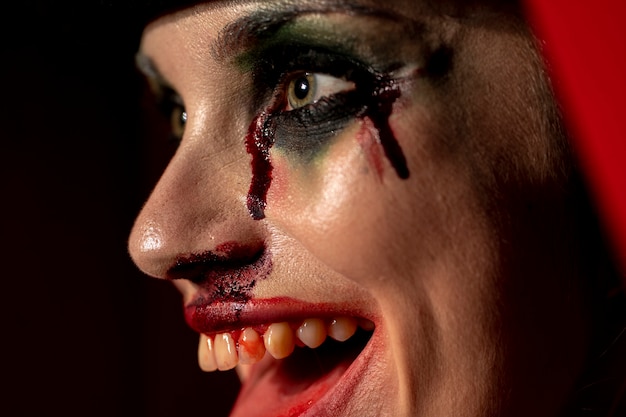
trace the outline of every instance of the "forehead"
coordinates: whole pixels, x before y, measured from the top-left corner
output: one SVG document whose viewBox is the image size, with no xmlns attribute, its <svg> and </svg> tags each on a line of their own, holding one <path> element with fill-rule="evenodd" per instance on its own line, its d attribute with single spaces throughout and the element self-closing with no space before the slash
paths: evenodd
<svg viewBox="0 0 626 417">
<path fill-rule="evenodd" d="M 418 15 L 416 5 L 408 8 L 406 0 L 392 0 L 382 6 L 371 0 L 312 0 L 284 1 L 269 1 L 204 2 L 163 16 L 153 21 L 145 28 L 138 56 L 140 69 L 153 78 L 164 80 L 166 84 L 174 84 L 178 74 L 185 71 L 186 63 L 192 64 L 190 59 L 196 60 L 196 68 L 204 65 L 223 64 L 242 52 L 252 48 L 256 43 L 273 36 L 287 25 L 310 16 L 316 23 L 309 27 L 309 36 L 324 38 L 330 41 L 336 37 L 351 38 L 363 45 L 374 45 L 370 38 L 376 33 L 379 37 L 388 35 L 396 39 L 411 39 L 413 44 L 417 40 L 421 22 L 426 21 L 425 3 L 421 3 L 423 12 Z M 314 18 L 324 16 L 335 16 L 332 20 Z M 326 25 L 332 23 L 332 29 Z"/>
<path fill-rule="evenodd" d="M 322 17 L 311 28 L 316 32 L 312 36 L 329 40 L 339 37 L 345 40 L 351 39 L 362 48 L 372 48 L 378 45 L 394 46 L 395 50 L 403 45 L 419 45 L 421 50 L 434 50 L 445 44 L 453 48 L 472 43 L 466 39 L 466 31 L 480 28 L 490 31 L 492 26 L 521 28 L 518 10 L 512 0 L 437 0 L 390 0 L 383 2 L 372 0 L 238 0 L 203 2 L 165 14 L 152 21 L 145 27 L 138 56 L 140 69 L 153 78 L 163 81 L 183 94 L 177 83 L 178 76 L 192 65 L 202 70 L 200 75 L 215 74 L 214 65 L 220 66 L 258 42 L 271 37 L 283 27 L 296 21 L 303 22 L 305 17 Z M 324 16 L 335 16 L 326 20 Z M 372 42 L 372 35 L 378 41 Z"/>
<path fill-rule="evenodd" d="M 171 2 L 177 9 L 165 8 L 166 12 L 146 25 L 144 35 L 161 26 L 173 27 L 179 32 L 185 30 L 197 33 L 199 29 L 208 36 L 212 32 L 225 38 L 232 38 L 234 34 L 243 43 L 255 37 L 261 37 L 293 19 L 307 14 L 342 13 L 347 16 L 356 15 L 383 18 L 391 22 L 421 24 L 430 32 L 439 33 L 446 31 L 440 18 L 470 17 L 495 12 L 500 15 L 504 13 L 518 15 L 518 9 L 511 0 L 458 1 L 454 0 L 389 0 L 382 2 L 375 0 L 277 0 L 273 1 L 263 0 L 237 0 L 235 1 L 213 1 L 197 3 L 189 2 Z M 227 40 L 229 45 L 233 40 Z M 144 44 L 141 49 L 145 50 Z"/>
<path fill-rule="evenodd" d="M 146 16 L 150 16 L 154 19 L 192 7 L 201 7 L 205 6 L 234 7 L 250 4 L 255 4 L 259 6 L 282 7 L 310 7 L 315 6 L 322 7 L 345 6 L 361 6 L 380 7 L 383 2 L 372 0 L 204 0 L 163 0 L 159 1 L 149 0 L 140 0 L 139 5 L 144 11 Z M 384 2 L 385 7 L 410 8 L 414 8 L 430 2 L 430 0 L 391 0 Z M 439 0 L 434 3 L 450 3 L 450 0 Z"/>
<path fill-rule="evenodd" d="M 251 6 L 269 9 L 298 9 L 302 10 L 311 9 L 329 10 L 334 8 L 348 10 L 362 10 L 366 8 L 409 16 L 418 16 L 428 10 L 435 10 L 452 16 L 466 14 L 469 10 L 486 9 L 491 9 L 516 13 L 520 13 L 521 8 L 518 0 L 387 0 L 383 2 L 379 0 L 211 0 L 207 1 L 189 0 L 143 0 L 140 6 L 143 10 L 144 21 L 146 25 L 160 18 L 175 15 L 181 12 L 192 13 L 205 9 L 228 8 L 238 8 L 242 6 Z"/>
</svg>

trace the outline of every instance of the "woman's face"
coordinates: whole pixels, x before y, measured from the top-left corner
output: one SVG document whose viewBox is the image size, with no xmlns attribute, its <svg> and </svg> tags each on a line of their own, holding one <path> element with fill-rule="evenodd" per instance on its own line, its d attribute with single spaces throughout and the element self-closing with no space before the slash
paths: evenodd
<svg viewBox="0 0 626 417">
<path fill-rule="evenodd" d="M 172 280 L 183 295 L 187 322 L 200 333 L 199 362 L 204 370 L 227 370 L 237 365 L 243 384 L 233 416 L 548 416 L 561 407 L 581 366 L 588 329 L 572 257 L 574 248 L 565 196 L 567 166 L 555 128 L 550 96 L 531 38 L 522 21 L 503 6 L 434 4 L 414 1 L 311 0 L 210 3 L 162 17 L 145 28 L 138 61 L 160 97 L 171 102 L 174 131 L 181 135 L 180 146 L 136 221 L 130 239 L 130 252 L 137 265 L 149 275 Z"/>
</svg>

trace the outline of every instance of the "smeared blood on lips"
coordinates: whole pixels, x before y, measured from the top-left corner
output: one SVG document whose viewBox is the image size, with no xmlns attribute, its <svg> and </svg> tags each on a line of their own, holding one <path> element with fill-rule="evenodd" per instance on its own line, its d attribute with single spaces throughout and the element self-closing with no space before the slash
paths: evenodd
<svg viewBox="0 0 626 417">
<path fill-rule="evenodd" d="M 320 303 L 309 303 L 286 297 L 279 297 L 268 299 L 251 299 L 244 303 L 236 301 L 232 302 L 218 301 L 211 303 L 199 293 L 194 299 L 185 306 L 185 318 L 190 327 L 199 333 L 212 334 L 227 331 L 235 331 L 240 330 L 244 327 L 251 327 L 258 331 L 264 332 L 267 325 L 277 322 L 285 322 L 301 324 L 303 320 L 313 317 L 324 319 L 330 319 L 340 316 L 360 317 L 360 312 L 349 305 L 343 305 Z"/>
<path fill-rule="evenodd" d="M 192 303 L 187 308 L 192 307 L 199 310 L 221 303 L 230 306 L 223 316 L 224 320 L 237 320 L 242 306 L 246 304 L 252 297 L 252 292 L 257 282 L 267 278 L 272 270 L 272 261 L 270 253 L 262 247 L 238 244 L 237 242 L 226 242 L 216 247 L 213 251 L 207 251 L 200 254 L 193 254 L 179 257 L 174 266 L 167 272 L 167 279 L 187 279 L 198 285 L 199 289 Z M 201 313 L 193 316 L 202 317 Z"/>
</svg>

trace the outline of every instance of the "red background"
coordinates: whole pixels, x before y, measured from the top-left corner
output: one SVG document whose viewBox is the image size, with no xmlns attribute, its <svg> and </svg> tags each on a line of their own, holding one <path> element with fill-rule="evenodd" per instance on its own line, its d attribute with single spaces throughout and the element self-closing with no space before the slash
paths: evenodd
<svg viewBox="0 0 626 417">
<path fill-rule="evenodd" d="M 570 128 L 579 157 L 583 164 L 592 191 L 605 220 L 605 227 L 614 245 L 615 255 L 626 277 L 626 3 L 622 0 L 526 0 L 528 13 L 539 37 L 544 40 L 546 55 L 557 83 L 556 88 Z"/>
</svg>

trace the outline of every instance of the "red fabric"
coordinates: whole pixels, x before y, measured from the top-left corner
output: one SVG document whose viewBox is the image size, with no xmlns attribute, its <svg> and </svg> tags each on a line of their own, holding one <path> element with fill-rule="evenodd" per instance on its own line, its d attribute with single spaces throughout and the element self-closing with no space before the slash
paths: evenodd
<svg viewBox="0 0 626 417">
<path fill-rule="evenodd" d="M 622 0 L 526 0 L 528 16 L 538 35 L 545 43 L 546 56 L 557 84 L 555 88 L 566 114 L 566 121 L 574 135 L 574 144 L 597 202 L 606 227 L 613 242 L 617 261 L 621 264 L 622 272 L 626 272 L 626 1 Z"/>
</svg>

